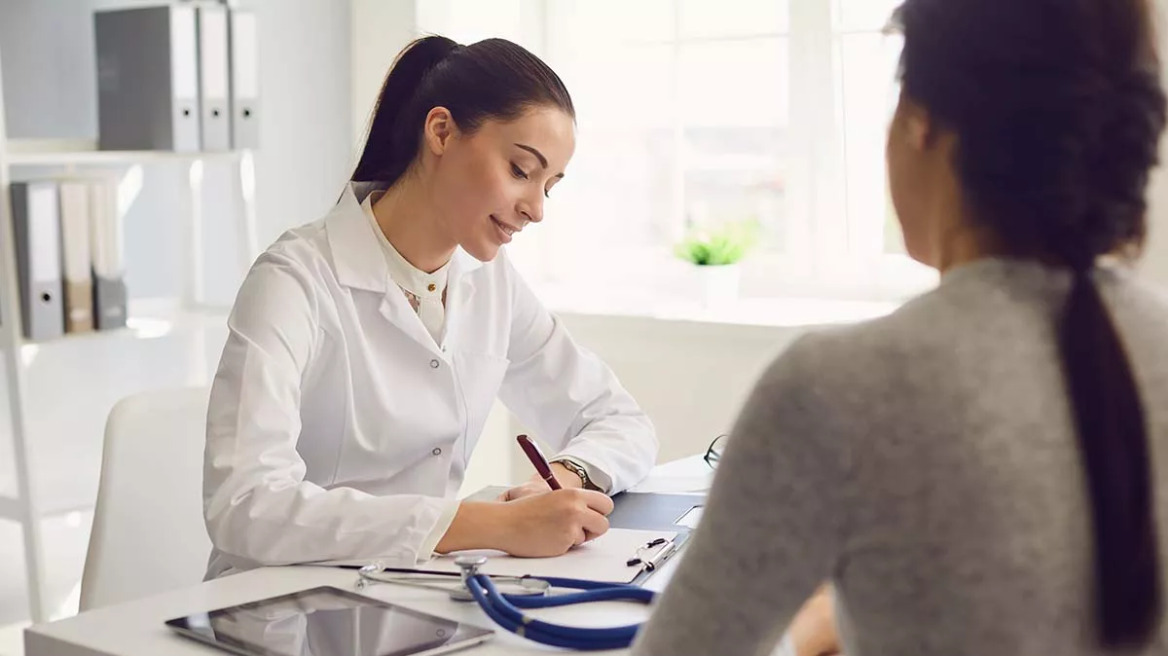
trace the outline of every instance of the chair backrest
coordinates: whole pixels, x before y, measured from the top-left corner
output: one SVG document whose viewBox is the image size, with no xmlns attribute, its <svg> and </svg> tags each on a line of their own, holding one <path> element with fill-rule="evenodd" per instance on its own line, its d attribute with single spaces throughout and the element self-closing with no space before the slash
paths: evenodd
<svg viewBox="0 0 1168 656">
<path fill-rule="evenodd" d="M 202 516 L 202 478 L 205 431 L 209 391 L 202 387 L 145 392 L 123 399 L 114 406 L 106 424 L 99 489 L 81 587 L 80 602 L 81 611 L 135 599 L 199 583 L 203 579 L 211 546 Z"/>
</svg>

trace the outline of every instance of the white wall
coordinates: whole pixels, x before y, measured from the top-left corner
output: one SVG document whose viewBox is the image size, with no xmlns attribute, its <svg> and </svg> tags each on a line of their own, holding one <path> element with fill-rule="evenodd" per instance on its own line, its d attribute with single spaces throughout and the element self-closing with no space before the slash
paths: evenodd
<svg viewBox="0 0 1168 656">
<path fill-rule="evenodd" d="M 352 0 L 350 52 L 351 66 L 351 119 L 354 144 L 361 144 L 382 83 L 398 52 L 417 35 L 417 12 L 416 0 Z M 357 154 L 353 155 L 353 163 L 357 161 Z"/>
</svg>

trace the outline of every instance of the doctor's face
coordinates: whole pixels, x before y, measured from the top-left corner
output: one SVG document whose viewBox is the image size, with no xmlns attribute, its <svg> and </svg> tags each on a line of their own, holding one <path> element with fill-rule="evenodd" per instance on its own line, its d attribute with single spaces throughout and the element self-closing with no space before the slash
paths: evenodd
<svg viewBox="0 0 1168 656">
<path fill-rule="evenodd" d="M 575 126 L 572 118 L 557 107 L 534 107 L 512 121 L 486 120 L 470 135 L 455 128 L 434 158 L 429 188 L 444 232 L 473 257 L 484 262 L 494 259 L 501 245 L 509 243 L 524 228 L 543 219 L 544 201 L 561 179 L 575 149 Z"/>
</svg>

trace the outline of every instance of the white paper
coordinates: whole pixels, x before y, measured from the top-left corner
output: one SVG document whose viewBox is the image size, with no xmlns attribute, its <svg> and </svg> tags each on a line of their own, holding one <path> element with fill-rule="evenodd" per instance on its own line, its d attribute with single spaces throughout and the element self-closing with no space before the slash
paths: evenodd
<svg viewBox="0 0 1168 656">
<path fill-rule="evenodd" d="M 677 532 L 638 530 L 613 528 L 601 537 L 573 549 L 561 556 L 549 558 L 518 558 L 498 551 L 482 550 L 457 552 L 436 557 L 411 569 L 420 572 L 458 573 L 461 569 L 454 563 L 457 557 L 465 555 L 485 555 L 490 560 L 479 571 L 490 575 L 576 578 L 611 583 L 630 583 L 643 571 L 643 564 L 629 566 L 626 562 L 635 557 L 647 559 L 655 555 L 663 548 L 671 548 Z M 368 564 L 373 561 L 330 561 L 312 564 L 326 566 L 346 566 L 355 567 Z M 666 544 L 642 551 L 638 550 L 659 537 L 668 540 Z"/>
</svg>

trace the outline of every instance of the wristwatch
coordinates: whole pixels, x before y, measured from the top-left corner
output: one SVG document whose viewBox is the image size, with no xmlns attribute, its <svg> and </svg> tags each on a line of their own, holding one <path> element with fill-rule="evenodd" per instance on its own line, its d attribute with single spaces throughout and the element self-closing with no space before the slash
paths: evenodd
<svg viewBox="0 0 1168 656">
<path fill-rule="evenodd" d="M 603 491 L 593 483 L 588 475 L 586 468 L 580 463 L 572 459 L 564 457 L 553 460 L 553 463 L 558 463 L 580 478 L 584 489 L 598 491 Z"/>
</svg>

